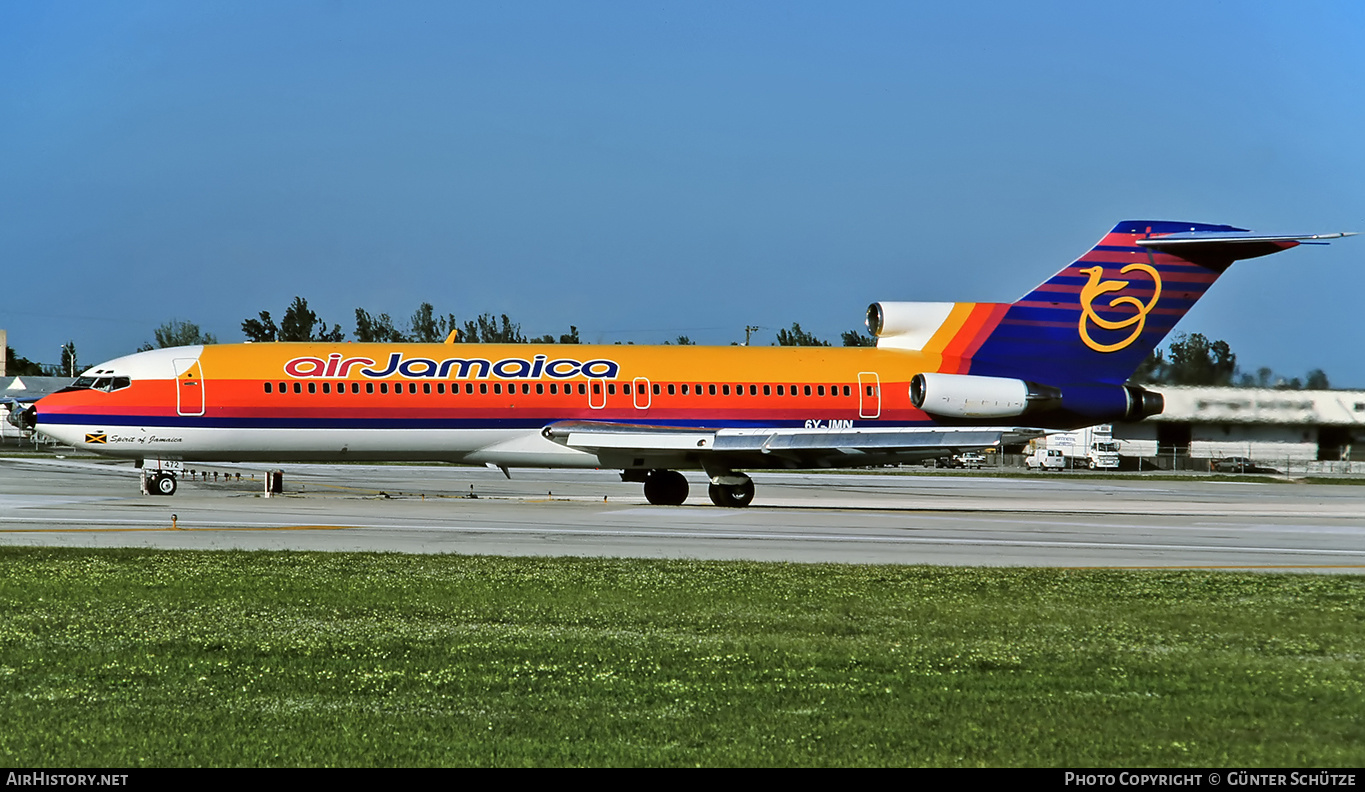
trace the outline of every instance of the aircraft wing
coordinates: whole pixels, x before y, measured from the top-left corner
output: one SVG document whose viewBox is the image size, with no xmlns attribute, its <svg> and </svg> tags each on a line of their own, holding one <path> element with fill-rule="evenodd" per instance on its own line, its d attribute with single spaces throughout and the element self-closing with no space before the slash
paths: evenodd
<svg viewBox="0 0 1365 792">
<path fill-rule="evenodd" d="M 547 425 L 542 434 L 555 442 L 604 457 L 694 454 L 700 462 L 711 462 L 717 467 L 753 467 L 746 460 L 762 459 L 766 466 L 807 467 L 841 467 L 880 464 L 892 461 L 912 461 L 1009 444 L 1020 444 L 1045 433 L 1041 430 L 1022 427 L 885 427 L 805 429 L 759 429 L 680 427 L 599 422 L 569 421 Z"/>
</svg>

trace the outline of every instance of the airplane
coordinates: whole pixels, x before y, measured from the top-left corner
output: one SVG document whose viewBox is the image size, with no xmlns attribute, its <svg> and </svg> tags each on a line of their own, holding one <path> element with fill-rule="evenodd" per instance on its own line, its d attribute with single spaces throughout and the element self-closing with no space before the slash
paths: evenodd
<svg viewBox="0 0 1365 792">
<path fill-rule="evenodd" d="M 876 347 L 740 347 L 507 344 L 436 344 L 271 342 L 179 347 L 137 353 L 93 366 L 66 389 L 40 400 L 20 418 L 60 442 L 104 455 L 134 459 L 143 468 L 147 492 L 171 496 L 176 490 L 175 461 L 432 461 L 512 467 L 620 469 L 623 480 L 641 483 L 649 504 L 680 505 L 690 492 L 681 470 L 704 470 L 711 502 L 723 507 L 748 507 L 756 491 L 747 470 L 869 467 L 1017 444 L 1046 433 L 1160 414 L 1163 396 L 1128 381 L 1139 365 L 1231 263 L 1352 234 L 1266 235 L 1226 225 L 1124 220 L 1087 253 L 1013 303 L 879 302 L 868 307 L 867 323 Z"/>
</svg>

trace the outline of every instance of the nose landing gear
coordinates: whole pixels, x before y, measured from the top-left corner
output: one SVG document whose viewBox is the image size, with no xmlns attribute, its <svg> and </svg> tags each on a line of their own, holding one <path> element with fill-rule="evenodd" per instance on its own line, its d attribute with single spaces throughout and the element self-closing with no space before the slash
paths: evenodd
<svg viewBox="0 0 1365 792">
<path fill-rule="evenodd" d="M 166 496 L 174 495 L 177 489 L 177 480 L 174 474 L 167 472 L 144 472 L 145 478 L 144 486 L 146 494 Z"/>
</svg>

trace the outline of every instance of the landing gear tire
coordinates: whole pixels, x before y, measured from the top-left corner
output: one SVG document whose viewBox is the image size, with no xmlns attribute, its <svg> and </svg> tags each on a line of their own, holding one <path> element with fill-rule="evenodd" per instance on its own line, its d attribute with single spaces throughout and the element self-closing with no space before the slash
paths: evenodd
<svg viewBox="0 0 1365 792">
<path fill-rule="evenodd" d="M 737 485 L 709 484 L 708 493 L 711 500 L 715 505 L 722 507 L 747 507 L 752 501 L 756 490 L 751 479 L 741 484 Z"/>
<path fill-rule="evenodd" d="M 170 496 L 176 492 L 177 486 L 177 480 L 173 475 L 165 474 L 150 474 L 148 484 L 148 489 L 150 493 L 155 495 Z"/>
<path fill-rule="evenodd" d="M 689 493 L 689 487 L 686 478 L 677 471 L 660 470 L 651 472 L 644 481 L 644 494 L 648 502 L 655 505 L 680 505 L 684 503 Z"/>
</svg>

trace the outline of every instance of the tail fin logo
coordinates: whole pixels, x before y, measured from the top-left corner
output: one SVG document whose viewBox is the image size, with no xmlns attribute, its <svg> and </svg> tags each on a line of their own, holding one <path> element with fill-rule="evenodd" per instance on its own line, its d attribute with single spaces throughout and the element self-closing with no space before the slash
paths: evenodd
<svg viewBox="0 0 1365 792">
<path fill-rule="evenodd" d="M 1131 345 L 1143 332 L 1147 316 L 1155 307 L 1161 295 L 1162 281 L 1156 269 L 1148 264 L 1133 263 L 1121 268 L 1120 275 L 1139 270 L 1152 279 L 1153 293 L 1149 301 L 1145 303 L 1133 296 L 1115 297 L 1108 302 L 1108 308 L 1116 309 L 1126 305 L 1136 311 L 1130 316 L 1117 320 L 1108 320 L 1098 315 L 1093 304 L 1095 300 L 1113 292 L 1121 291 L 1129 286 L 1130 280 L 1101 280 L 1104 273 L 1102 265 L 1080 270 L 1089 276 L 1088 282 L 1081 287 L 1080 300 L 1082 311 L 1079 323 L 1079 333 L 1082 340 L 1092 350 L 1103 353 L 1119 351 Z M 1116 343 L 1102 344 L 1092 339 L 1090 327 L 1092 323 L 1103 331 L 1116 331 L 1133 328 L 1126 337 Z"/>
</svg>

